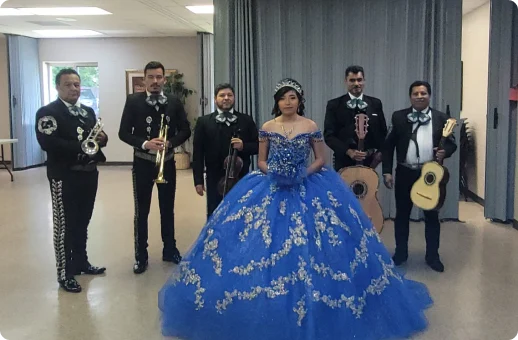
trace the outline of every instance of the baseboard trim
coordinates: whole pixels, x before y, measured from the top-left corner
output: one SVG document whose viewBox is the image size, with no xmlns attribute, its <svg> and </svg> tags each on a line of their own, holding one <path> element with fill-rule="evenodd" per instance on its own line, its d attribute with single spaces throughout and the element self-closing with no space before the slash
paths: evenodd
<svg viewBox="0 0 518 340">
<path fill-rule="evenodd" d="M 468 197 L 475 202 L 482 206 L 486 205 L 484 199 L 480 197 L 473 192 L 469 190 L 468 191 Z"/>
<path fill-rule="evenodd" d="M 488 220 L 492 223 L 494 223 L 506 225 L 512 225 L 514 228 L 514 220 L 512 219 L 506 220 L 496 219 L 488 218 Z"/>
<path fill-rule="evenodd" d="M 38 168 L 46 166 L 45 162 L 40 164 L 38 164 L 26 167 L 18 168 L 13 168 L 12 171 L 14 172 L 27 170 L 32 169 Z"/>
<path fill-rule="evenodd" d="M 133 162 L 129 161 L 112 161 L 114 162 L 109 162 L 99 163 L 98 166 L 129 166 L 133 165 Z"/>
<path fill-rule="evenodd" d="M 111 161 L 113 162 L 109 162 L 99 163 L 98 166 L 132 166 L 134 162 L 130 161 Z M 193 163 L 191 161 L 190 166 L 191 169 L 193 164 Z"/>
<path fill-rule="evenodd" d="M 465 223 L 465 221 L 462 221 L 457 218 L 444 218 L 440 219 L 440 221 L 441 223 L 446 222 L 454 222 Z M 412 222 L 422 222 L 426 221 L 423 219 L 425 218 L 415 219 L 410 218 L 409 221 Z M 391 217 L 392 218 L 387 218 L 383 219 L 386 221 L 387 220 L 393 221 L 396 219 Z"/>
<path fill-rule="evenodd" d="M 114 162 L 109 162 L 99 163 L 98 166 L 132 166 L 134 162 L 130 161 L 112 161 Z M 19 168 L 15 168 L 11 170 L 13 171 L 21 171 L 30 169 L 35 168 L 46 166 L 46 163 L 41 163 L 43 164 L 39 164 L 27 167 Z M 11 161 L 5 161 L 6 165 L 11 165 Z M 192 161 L 191 163 L 191 168 L 192 166 Z"/>
</svg>

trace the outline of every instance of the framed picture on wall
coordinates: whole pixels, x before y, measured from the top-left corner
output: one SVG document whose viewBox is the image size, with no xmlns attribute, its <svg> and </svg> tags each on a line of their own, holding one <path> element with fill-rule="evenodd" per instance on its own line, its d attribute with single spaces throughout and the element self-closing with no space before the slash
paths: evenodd
<svg viewBox="0 0 518 340">
<path fill-rule="evenodd" d="M 126 70 L 126 93 L 127 95 L 139 92 L 145 92 L 146 88 L 144 84 L 144 70 Z M 168 77 L 173 74 L 177 73 L 177 70 L 173 69 L 165 69 L 165 76 Z"/>
</svg>

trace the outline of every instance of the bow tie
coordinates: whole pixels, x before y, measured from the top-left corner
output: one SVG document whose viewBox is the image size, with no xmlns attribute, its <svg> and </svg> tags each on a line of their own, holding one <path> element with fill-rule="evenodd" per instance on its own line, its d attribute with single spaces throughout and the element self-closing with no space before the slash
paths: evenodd
<svg viewBox="0 0 518 340">
<path fill-rule="evenodd" d="M 367 107 L 368 105 L 367 103 L 362 100 L 358 98 L 353 98 L 355 99 L 352 99 L 347 102 L 347 106 L 351 109 L 357 108 L 359 109 L 363 109 Z"/>
<path fill-rule="evenodd" d="M 229 126 L 237 120 L 237 116 L 231 113 L 231 112 L 226 111 L 221 113 L 218 112 L 218 114 L 216 117 L 216 121 L 219 123 L 223 123 Z"/>
<path fill-rule="evenodd" d="M 416 112 L 412 112 L 407 115 L 407 118 L 410 123 L 415 123 L 419 122 L 421 125 L 425 125 L 428 124 L 431 119 L 429 115 L 427 113 L 419 111 L 414 111 Z"/>
<path fill-rule="evenodd" d="M 69 113 L 74 116 L 76 117 L 79 115 L 80 115 L 86 118 L 87 114 L 86 110 L 83 109 L 75 105 L 68 107 Z"/>
<path fill-rule="evenodd" d="M 158 105 L 162 106 L 166 104 L 167 104 L 167 97 L 161 94 L 152 94 L 146 98 L 146 100 L 147 104 L 153 107 Z"/>
</svg>

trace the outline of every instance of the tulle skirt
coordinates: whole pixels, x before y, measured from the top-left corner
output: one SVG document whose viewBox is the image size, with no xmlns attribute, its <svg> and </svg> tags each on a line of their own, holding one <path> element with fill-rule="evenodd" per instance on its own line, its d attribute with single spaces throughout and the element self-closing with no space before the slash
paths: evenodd
<svg viewBox="0 0 518 340">
<path fill-rule="evenodd" d="M 186 340 L 335 340 L 356 339 L 365 340 L 406 338 L 427 328 L 424 310 L 432 305 L 432 300 L 425 285 L 405 278 L 394 266 L 390 256 L 355 196 L 334 171 L 324 168 L 321 172 L 310 175 L 295 185 L 279 185 L 274 179 L 257 171 L 250 173 L 237 184 L 225 198 L 205 225 L 199 237 L 159 293 L 162 334 Z"/>
</svg>

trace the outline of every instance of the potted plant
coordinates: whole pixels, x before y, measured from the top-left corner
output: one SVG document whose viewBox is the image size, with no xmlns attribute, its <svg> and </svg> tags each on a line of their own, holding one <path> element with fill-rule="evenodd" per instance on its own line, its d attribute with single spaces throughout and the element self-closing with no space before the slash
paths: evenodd
<svg viewBox="0 0 518 340">
<path fill-rule="evenodd" d="M 183 79 L 183 73 L 174 73 L 167 77 L 166 82 L 164 86 L 164 94 L 172 94 L 179 98 L 181 102 L 185 105 L 187 97 L 195 93 L 195 91 L 190 89 L 186 88 Z M 190 142 L 190 138 L 181 145 L 175 149 L 175 153 L 174 158 L 176 162 L 176 169 L 190 169 L 190 152 L 187 151 L 187 147 L 186 143 Z M 191 137 L 195 128 L 196 119 L 194 119 L 194 124 L 191 124 Z"/>
</svg>

